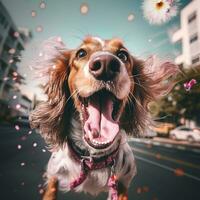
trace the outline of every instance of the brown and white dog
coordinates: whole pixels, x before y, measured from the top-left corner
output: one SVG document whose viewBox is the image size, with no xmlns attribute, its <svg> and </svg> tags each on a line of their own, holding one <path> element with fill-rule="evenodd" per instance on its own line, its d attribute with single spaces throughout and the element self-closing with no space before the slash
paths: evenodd
<svg viewBox="0 0 200 200">
<path fill-rule="evenodd" d="M 132 179 L 136 173 L 136 167 L 134 157 L 131 149 L 127 142 L 126 137 L 127 134 L 136 136 L 141 134 L 149 124 L 148 105 L 149 102 L 155 100 L 170 90 L 172 84 L 166 80 L 176 72 L 177 68 L 174 64 L 167 62 L 162 63 L 156 61 L 153 56 L 145 61 L 139 60 L 133 57 L 126 48 L 120 39 L 103 40 L 97 37 L 86 37 L 77 49 L 68 50 L 62 42 L 53 38 L 44 45 L 44 54 L 42 54 L 42 58 L 36 67 L 40 71 L 40 76 L 46 78 L 46 82 L 43 87 L 48 98 L 45 102 L 40 103 L 30 115 L 30 121 L 33 128 L 38 128 L 41 134 L 50 146 L 52 151 L 52 155 L 49 161 L 47 169 L 47 189 L 43 199 L 47 200 L 56 199 L 57 184 L 60 190 L 67 191 L 71 189 L 78 192 L 82 191 L 95 195 L 101 192 L 109 191 L 109 195 L 108 199 L 128 199 L 127 195 L 127 191 Z"/>
</svg>

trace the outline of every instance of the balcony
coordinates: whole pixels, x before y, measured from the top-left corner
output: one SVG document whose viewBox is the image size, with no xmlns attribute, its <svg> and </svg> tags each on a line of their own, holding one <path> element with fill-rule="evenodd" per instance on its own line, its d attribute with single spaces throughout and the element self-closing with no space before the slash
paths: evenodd
<svg viewBox="0 0 200 200">
<path fill-rule="evenodd" d="M 178 65 L 182 65 L 180 64 L 184 63 L 184 56 L 182 54 L 180 55 L 175 58 L 175 63 Z"/>
<path fill-rule="evenodd" d="M 174 33 L 172 37 L 172 42 L 175 43 L 182 40 L 183 34 L 182 29 L 180 29 L 175 32 Z"/>
</svg>

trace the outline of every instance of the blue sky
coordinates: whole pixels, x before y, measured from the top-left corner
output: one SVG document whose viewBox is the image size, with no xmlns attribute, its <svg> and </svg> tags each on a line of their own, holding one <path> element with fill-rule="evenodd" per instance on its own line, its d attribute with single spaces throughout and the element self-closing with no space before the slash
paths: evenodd
<svg viewBox="0 0 200 200">
<path fill-rule="evenodd" d="M 173 59 L 180 47 L 171 43 L 168 35 L 168 31 L 179 24 L 179 14 L 166 24 L 160 25 L 150 25 L 143 17 L 141 6 L 143 1 L 141 0 L 59 0 L 43 0 L 46 4 L 46 8 L 42 9 L 39 7 L 41 0 L 1 0 L 9 12 L 17 26 L 26 27 L 32 30 L 34 36 L 32 41 L 27 47 L 25 52 L 23 54 L 22 62 L 19 66 L 19 71 L 23 74 L 27 74 L 27 86 L 22 87 L 25 93 L 28 93 L 30 97 L 32 92 L 39 92 L 36 88 L 37 82 L 34 81 L 31 75 L 32 73 L 28 67 L 34 54 L 42 41 L 53 36 L 61 36 L 68 48 L 73 48 L 80 44 L 82 38 L 88 34 L 98 36 L 104 38 L 110 38 L 116 36 L 122 38 L 125 42 L 126 45 L 134 55 L 141 57 L 146 57 L 149 55 L 156 54 L 164 58 L 169 58 Z M 85 15 L 80 14 L 80 5 L 85 2 L 89 7 L 89 12 Z M 192 0 L 180 0 L 180 9 L 190 2 Z M 128 15 L 133 13 L 135 17 L 131 22 L 127 20 Z M 43 32 L 36 32 L 36 26 L 43 26 Z M 32 17 L 30 13 L 34 10 L 36 13 L 36 17 Z"/>
</svg>

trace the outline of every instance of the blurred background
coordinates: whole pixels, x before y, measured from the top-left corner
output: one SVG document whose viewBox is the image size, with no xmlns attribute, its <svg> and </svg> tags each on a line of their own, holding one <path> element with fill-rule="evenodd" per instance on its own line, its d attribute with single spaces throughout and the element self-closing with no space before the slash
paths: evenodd
<svg viewBox="0 0 200 200">
<path fill-rule="evenodd" d="M 200 185 L 200 51 L 200 0 L 183 0 L 179 1 L 167 0 L 101 0 L 60 0 L 56 1 L 50 0 L 0 0 L 0 160 L 0 193 L 3 199 L 40 199 L 43 192 L 43 174 L 50 155 L 43 140 L 35 131 L 30 129 L 28 119 L 29 112 L 40 102 L 46 98 L 40 89 L 40 82 L 34 78 L 33 62 L 41 55 L 40 50 L 41 43 L 50 37 L 56 36 L 66 44 L 67 48 L 76 48 L 87 34 L 106 38 L 118 37 L 123 39 L 127 47 L 135 57 L 145 59 L 152 55 L 156 55 L 164 60 L 171 60 L 179 66 L 180 72 L 176 78 L 177 83 L 171 92 L 157 102 L 152 102 L 149 106 L 151 114 L 157 123 L 156 127 L 149 127 L 144 138 L 130 138 L 129 142 L 135 155 L 138 168 L 138 173 L 131 186 L 129 192 L 130 198 L 148 200 L 191 199 L 195 200 L 200 199 L 199 189 Z M 66 195 L 59 193 L 57 199 L 93 199 L 89 196 L 70 193 Z M 95 199 L 105 199 L 107 195 L 103 194 Z M 168 2 L 171 7 L 166 7 L 167 13 L 163 13 Z M 154 11 L 151 4 L 156 6 Z"/>
</svg>

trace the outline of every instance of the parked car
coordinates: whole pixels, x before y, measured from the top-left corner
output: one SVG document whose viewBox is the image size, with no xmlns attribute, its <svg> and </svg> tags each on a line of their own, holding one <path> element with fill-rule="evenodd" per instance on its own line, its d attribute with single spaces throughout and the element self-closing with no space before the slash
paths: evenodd
<svg viewBox="0 0 200 200">
<path fill-rule="evenodd" d="M 158 136 L 164 137 L 168 137 L 169 135 L 170 130 L 174 129 L 175 127 L 175 125 L 171 123 L 167 123 L 160 122 L 155 125 L 157 126 L 152 127 L 152 130 L 156 132 Z"/>
<path fill-rule="evenodd" d="M 181 127 L 178 127 L 170 131 L 170 138 L 174 139 L 175 140 L 186 140 L 191 143 L 194 142 L 200 142 L 200 130 L 197 128 L 192 129 L 184 126 L 179 126 Z"/>
</svg>

